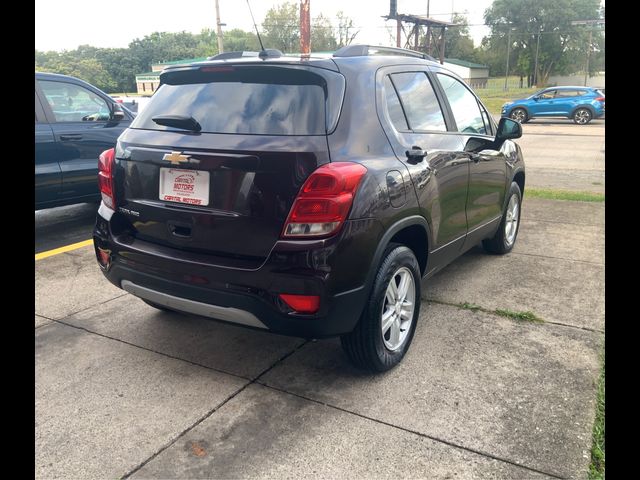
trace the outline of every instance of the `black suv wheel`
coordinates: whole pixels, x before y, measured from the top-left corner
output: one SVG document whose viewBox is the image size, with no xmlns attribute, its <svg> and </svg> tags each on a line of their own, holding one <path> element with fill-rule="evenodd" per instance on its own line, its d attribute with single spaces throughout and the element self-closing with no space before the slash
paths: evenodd
<svg viewBox="0 0 640 480">
<path fill-rule="evenodd" d="M 405 246 L 391 243 L 385 251 L 384 258 L 377 272 L 369 301 L 354 331 L 341 337 L 342 345 L 347 355 L 353 363 L 364 369 L 381 372 L 391 369 L 401 361 L 410 346 L 415 330 L 420 307 L 420 270 L 413 252 Z"/>
</svg>

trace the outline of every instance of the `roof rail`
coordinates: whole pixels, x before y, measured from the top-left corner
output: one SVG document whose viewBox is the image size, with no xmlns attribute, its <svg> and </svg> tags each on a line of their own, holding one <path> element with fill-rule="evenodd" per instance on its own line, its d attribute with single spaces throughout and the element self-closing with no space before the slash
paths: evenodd
<svg viewBox="0 0 640 480">
<path fill-rule="evenodd" d="M 428 60 L 435 61 L 434 57 L 420 52 L 396 47 L 378 46 L 357 44 L 353 44 L 341 48 L 332 55 L 335 57 L 345 57 L 362 56 L 381 55 L 402 56 L 406 56 L 420 58 Z"/>
<path fill-rule="evenodd" d="M 276 49 L 266 49 L 260 52 L 256 51 L 232 51 L 220 53 L 216 55 L 207 58 L 207 60 L 218 60 L 238 58 L 247 57 L 264 57 L 277 58 L 282 56 L 283 54 L 280 50 Z"/>
</svg>

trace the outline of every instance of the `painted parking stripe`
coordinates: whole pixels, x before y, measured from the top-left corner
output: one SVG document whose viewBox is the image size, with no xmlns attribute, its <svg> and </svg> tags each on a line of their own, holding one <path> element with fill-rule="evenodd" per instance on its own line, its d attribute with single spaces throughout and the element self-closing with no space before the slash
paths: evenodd
<svg viewBox="0 0 640 480">
<path fill-rule="evenodd" d="M 55 249 L 35 254 L 35 261 L 40 260 L 48 257 L 67 252 L 75 250 L 83 247 L 88 246 L 93 244 L 93 240 L 89 239 L 84 241 L 68 245 Z"/>
</svg>

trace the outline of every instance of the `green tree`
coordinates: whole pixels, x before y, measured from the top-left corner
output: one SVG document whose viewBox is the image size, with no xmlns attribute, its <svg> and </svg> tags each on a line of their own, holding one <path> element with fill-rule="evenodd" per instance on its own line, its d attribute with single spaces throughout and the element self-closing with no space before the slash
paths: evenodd
<svg viewBox="0 0 640 480">
<path fill-rule="evenodd" d="M 337 11 L 336 18 L 338 19 L 337 36 L 337 47 L 341 47 L 346 46 L 351 44 L 359 32 L 354 26 L 353 19 L 345 15 L 343 11 Z"/>
<path fill-rule="evenodd" d="M 233 29 L 223 33 L 224 49 L 226 51 L 259 51 L 260 49 L 259 43 L 257 37 L 254 33 L 244 31 L 240 29 Z"/>
<path fill-rule="evenodd" d="M 492 33 L 490 38 L 483 41 L 483 50 L 492 52 L 486 56 L 494 63 L 493 74 L 504 73 L 507 47 L 507 40 L 511 39 L 510 52 L 510 72 L 533 77 L 538 36 L 539 34 L 538 66 L 537 83 L 541 85 L 546 83 L 551 73 L 570 73 L 577 68 L 575 58 L 585 58 L 588 34 L 584 28 L 573 26 L 571 21 L 596 19 L 600 16 L 599 0 L 538 0 L 534 2 L 527 0 L 494 0 L 492 6 L 485 11 L 485 22 L 491 26 Z M 593 36 L 592 46 L 598 51 L 602 51 L 603 37 L 601 33 L 595 32 Z M 498 60 L 502 56 L 503 67 Z"/>
<path fill-rule="evenodd" d="M 469 35 L 469 31 L 467 18 L 463 15 L 455 13 L 452 22 L 457 26 L 448 27 L 445 31 L 445 56 L 448 58 L 455 58 L 465 60 L 474 60 L 474 46 L 473 41 Z"/>
<path fill-rule="evenodd" d="M 299 52 L 300 49 L 299 44 L 300 35 L 299 22 L 299 6 L 293 2 L 286 2 L 269 9 L 262 24 L 262 29 L 264 33 L 263 40 L 265 48 L 275 48 L 287 53 Z"/>
<path fill-rule="evenodd" d="M 333 27 L 329 19 L 320 14 L 311 21 L 311 50 L 316 52 L 323 51 L 332 51 L 336 50 L 338 44 L 334 35 Z"/>
</svg>

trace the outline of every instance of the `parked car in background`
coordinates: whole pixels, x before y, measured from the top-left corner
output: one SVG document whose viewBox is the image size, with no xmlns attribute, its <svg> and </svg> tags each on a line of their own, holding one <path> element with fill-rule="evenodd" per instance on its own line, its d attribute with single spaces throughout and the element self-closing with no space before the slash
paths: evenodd
<svg viewBox="0 0 640 480">
<path fill-rule="evenodd" d="M 75 203 L 98 201 L 100 197 L 97 180 L 98 158 L 101 152 L 114 146 L 118 137 L 129 125 L 134 116 L 102 91 L 86 82 L 70 76 L 35 72 L 35 208 L 39 209 Z"/>
<path fill-rule="evenodd" d="M 521 123 L 525 123 L 536 117 L 564 117 L 573 119 L 576 124 L 585 125 L 595 118 L 603 116 L 605 112 L 605 96 L 604 92 L 592 87 L 574 86 L 564 86 L 560 87 L 552 87 L 543 89 L 526 98 L 505 103 L 502 107 L 501 116 L 511 118 Z"/>
<path fill-rule="evenodd" d="M 353 45 L 340 49 L 330 58 L 281 56 L 241 57 L 166 68 L 160 75 L 161 86 L 124 134 L 100 158 L 100 185 L 103 196 L 93 235 L 97 261 L 108 280 L 156 308 L 186 312 L 268 331 L 310 338 L 339 336 L 350 361 L 371 371 L 386 371 L 400 362 L 411 344 L 420 310 L 421 283 L 481 241 L 491 253 L 504 254 L 512 250 L 516 240 L 525 183 L 524 161 L 519 146 L 511 140 L 522 136 L 521 124 L 504 117 L 497 126 L 482 103 L 460 77 L 420 53 L 395 48 Z"/>
</svg>

